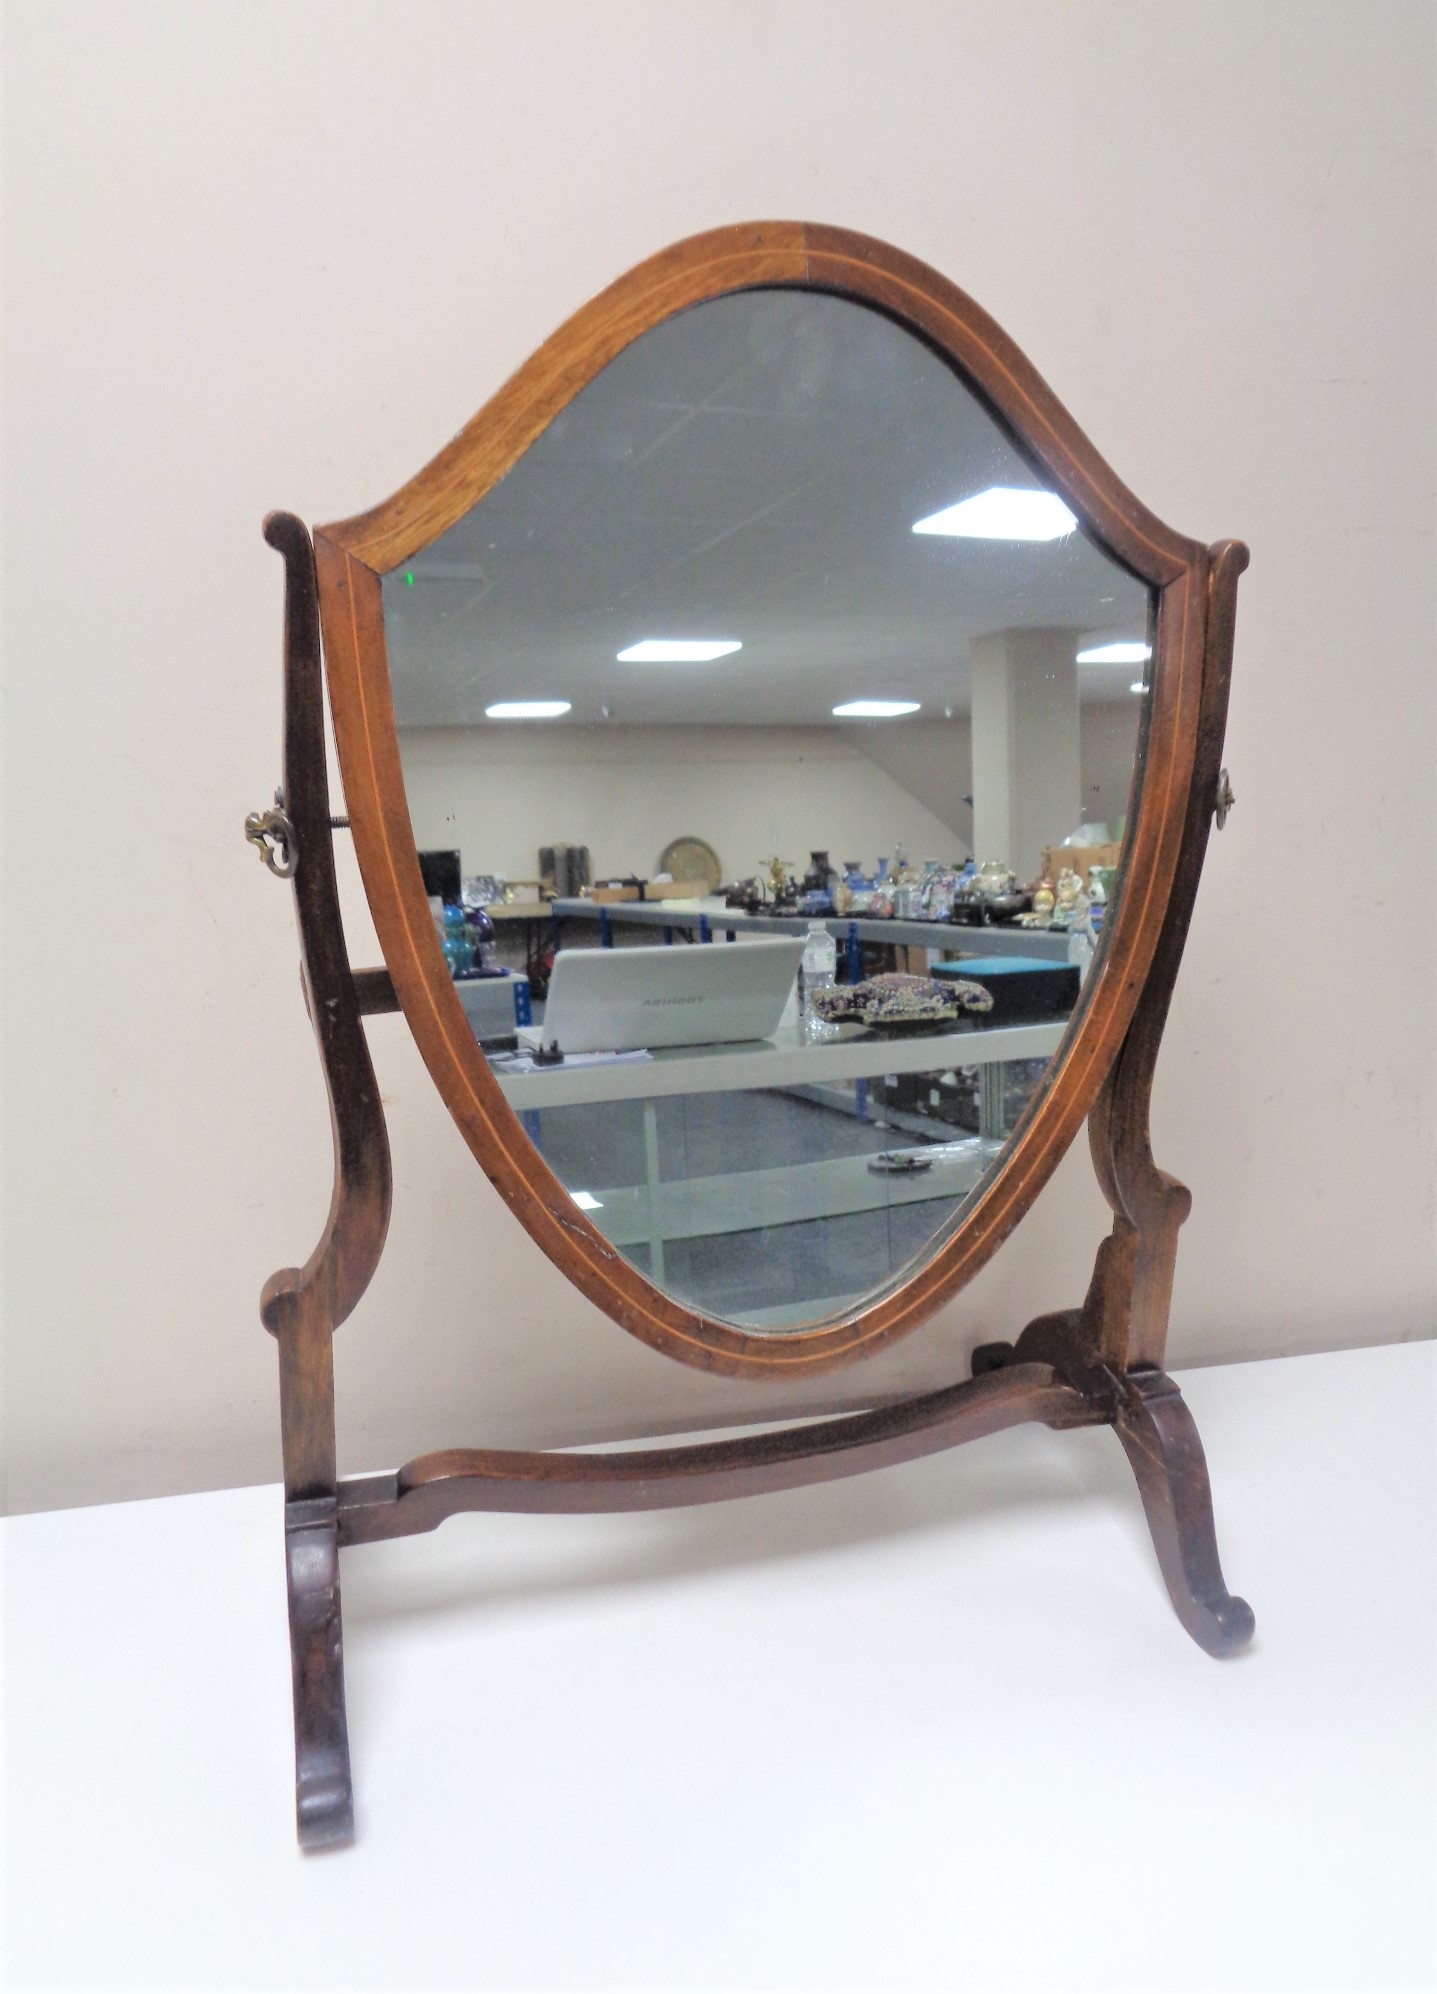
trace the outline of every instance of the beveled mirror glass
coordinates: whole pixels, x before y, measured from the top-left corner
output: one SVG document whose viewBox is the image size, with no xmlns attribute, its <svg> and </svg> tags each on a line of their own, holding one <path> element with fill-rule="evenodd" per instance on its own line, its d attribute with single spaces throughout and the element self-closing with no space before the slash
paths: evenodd
<svg viewBox="0 0 1437 1994">
<path fill-rule="evenodd" d="M 760 287 L 702 301 L 640 334 L 581 388 L 461 519 L 382 575 L 382 614 L 407 806 L 445 961 L 499 1088 L 547 1165 L 607 1243 L 672 1299 L 709 1318 L 767 1336 L 850 1314 L 931 1253 L 996 1167 L 1059 1049 L 1116 901 L 1154 641 L 1154 592 L 1099 546 L 948 359 L 872 305 L 820 291 Z"/>
</svg>

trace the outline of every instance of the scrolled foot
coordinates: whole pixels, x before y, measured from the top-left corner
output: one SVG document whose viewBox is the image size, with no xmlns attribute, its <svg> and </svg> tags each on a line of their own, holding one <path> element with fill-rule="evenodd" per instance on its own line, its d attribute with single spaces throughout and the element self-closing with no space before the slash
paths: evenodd
<svg viewBox="0 0 1437 1994">
<path fill-rule="evenodd" d="M 296 1756 L 296 1810 L 299 1843 L 306 1852 L 346 1846 L 353 1840 L 354 1824 L 343 1676 L 341 1603 L 339 1586 L 337 1505 L 332 1497 L 309 1502 L 297 1501 L 287 1505 L 286 1541 Z"/>
<path fill-rule="evenodd" d="M 1219 1563 L 1207 1465 L 1197 1428 L 1176 1384 L 1158 1369 L 1138 1369 L 1125 1373 L 1115 1426 L 1135 1474 L 1163 1576 L 1177 1614 L 1192 1638 L 1208 1653 L 1219 1658 L 1235 1653 L 1251 1640 L 1256 1618 L 1246 1601 L 1228 1592 Z"/>
<path fill-rule="evenodd" d="M 333 1768 L 327 1773 L 315 1765 L 298 1771 L 296 1785 L 296 1815 L 299 1844 L 305 1853 L 350 1846 L 354 1838 L 352 1792 L 347 1763 L 341 1768 Z"/>
</svg>

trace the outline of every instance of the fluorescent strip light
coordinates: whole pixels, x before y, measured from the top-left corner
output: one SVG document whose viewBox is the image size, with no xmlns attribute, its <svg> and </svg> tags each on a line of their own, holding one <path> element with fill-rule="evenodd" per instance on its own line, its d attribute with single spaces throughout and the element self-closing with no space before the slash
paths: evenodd
<svg viewBox="0 0 1437 1994">
<path fill-rule="evenodd" d="M 587 1211 L 594 1211 L 603 1209 L 602 1201 L 597 1200 L 593 1195 L 583 1189 L 570 1194 L 572 1201 L 581 1209 Z"/>
<path fill-rule="evenodd" d="M 919 702 L 895 700 L 859 699 L 834 707 L 832 711 L 835 717 L 867 719 L 886 719 L 900 717 L 920 711 Z"/>
<path fill-rule="evenodd" d="M 1151 648 L 1144 642 L 1128 640 L 1108 643 L 1080 651 L 1076 654 L 1076 662 L 1080 664 L 1143 664 L 1151 658 Z"/>
<path fill-rule="evenodd" d="M 916 522 L 911 530 L 916 534 L 1011 541 L 1044 542 L 1064 537 L 1077 529 L 1078 519 L 1056 494 L 1038 489 L 999 487 L 989 489 Z"/>
<path fill-rule="evenodd" d="M 563 700 L 500 701 L 485 708 L 486 717 L 493 720 L 528 720 L 557 718 L 571 711 L 571 703 Z"/>
<path fill-rule="evenodd" d="M 738 651 L 743 647 L 739 640 L 692 640 L 649 638 L 638 642 L 617 654 L 617 661 L 639 663 L 706 663 Z"/>
</svg>

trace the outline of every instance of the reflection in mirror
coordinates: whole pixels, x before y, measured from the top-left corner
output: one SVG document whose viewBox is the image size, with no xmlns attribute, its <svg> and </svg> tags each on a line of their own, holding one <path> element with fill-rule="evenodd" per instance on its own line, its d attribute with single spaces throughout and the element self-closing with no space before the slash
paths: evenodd
<svg viewBox="0 0 1437 1994">
<path fill-rule="evenodd" d="M 983 1181 L 1057 1048 L 1111 908 L 1150 658 L 1150 592 L 1084 535 L 973 393 L 915 336 L 866 306 L 819 292 L 764 289 L 698 305 L 639 338 L 590 383 L 462 521 L 383 582 L 386 635 L 411 819 L 445 955 L 499 1085 L 549 1166 L 602 1233 L 662 1289 L 707 1314 L 771 1334 L 847 1312 L 923 1254 Z"/>
</svg>

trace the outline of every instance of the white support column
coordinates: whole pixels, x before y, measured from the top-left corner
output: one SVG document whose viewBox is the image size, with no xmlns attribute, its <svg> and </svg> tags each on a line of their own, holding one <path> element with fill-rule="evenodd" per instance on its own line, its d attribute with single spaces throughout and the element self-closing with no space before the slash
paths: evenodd
<svg viewBox="0 0 1437 1994">
<path fill-rule="evenodd" d="M 1080 821 L 1082 791 L 1075 630 L 1009 629 L 973 641 L 971 667 L 974 852 L 979 863 L 996 858 L 1011 867 L 1022 883 L 1036 877 L 1043 846 L 1060 842 Z"/>
</svg>

